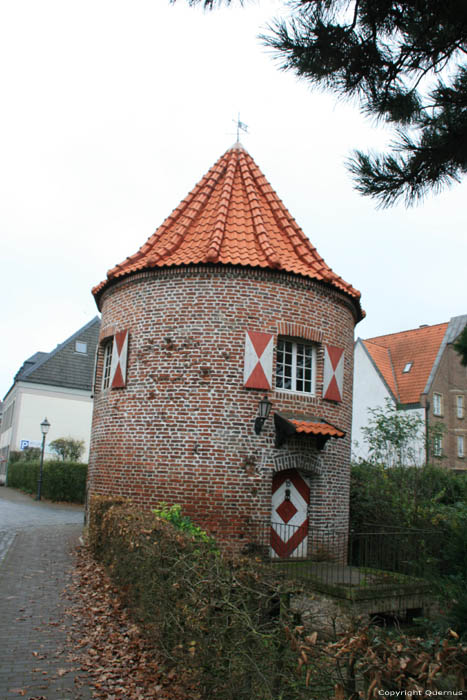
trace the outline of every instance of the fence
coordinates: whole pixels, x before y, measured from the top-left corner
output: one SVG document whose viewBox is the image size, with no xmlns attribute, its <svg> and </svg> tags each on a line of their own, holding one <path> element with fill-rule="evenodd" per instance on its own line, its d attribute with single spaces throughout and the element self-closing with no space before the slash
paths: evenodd
<svg viewBox="0 0 467 700">
<path fill-rule="evenodd" d="M 306 524 L 300 527 L 278 523 L 258 523 L 253 550 L 273 566 L 277 572 L 294 579 L 313 579 L 324 584 L 337 586 L 388 585 L 395 582 L 404 583 L 425 578 L 435 567 L 437 562 L 436 554 L 441 544 L 440 539 L 435 532 L 420 530 L 358 533 L 342 529 L 338 530 L 309 528 Z"/>
</svg>

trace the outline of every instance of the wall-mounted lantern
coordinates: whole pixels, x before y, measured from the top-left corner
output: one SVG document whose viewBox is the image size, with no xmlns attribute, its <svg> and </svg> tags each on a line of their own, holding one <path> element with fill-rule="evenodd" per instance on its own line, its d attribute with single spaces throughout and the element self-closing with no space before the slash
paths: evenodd
<svg viewBox="0 0 467 700">
<path fill-rule="evenodd" d="M 260 400 L 258 408 L 258 415 L 255 420 L 254 429 L 256 434 L 260 434 L 265 421 L 266 421 L 269 416 L 273 404 L 269 401 L 267 396 L 264 396 L 264 398 Z"/>
</svg>

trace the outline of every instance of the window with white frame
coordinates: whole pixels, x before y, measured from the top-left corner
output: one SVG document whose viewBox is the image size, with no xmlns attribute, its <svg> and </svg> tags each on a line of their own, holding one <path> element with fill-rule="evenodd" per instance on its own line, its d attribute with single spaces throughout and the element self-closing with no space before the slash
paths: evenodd
<svg viewBox="0 0 467 700">
<path fill-rule="evenodd" d="M 440 416 L 442 415 L 442 394 L 438 393 L 433 393 L 433 415 Z"/>
<path fill-rule="evenodd" d="M 106 389 L 109 387 L 111 370 L 112 358 L 113 342 L 113 338 L 109 338 L 104 345 L 104 361 L 103 365 L 102 388 Z"/>
<path fill-rule="evenodd" d="M 276 389 L 309 394 L 315 394 L 315 377 L 316 355 L 316 348 L 313 344 L 284 338 L 278 338 L 277 349 L 276 372 L 275 376 L 276 382 Z"/>
<path fill-rule="evenodd" d="M 462 395 L 457 395 L 456 400 L 457 417 L 459 418 L 463 418 L 464 416 L 464 396 Z"/>
<path fill-rule="evenodd" d="M 465 455 L 464 440 L 464 436 L 457 436 L 457 456 L 461 458 L 463 458 Z"/>
<path fill-rule="evenodd" d="M 443 441 L 442 436 L 439 436 L 439 435 L 434 437 L 434 456 L 439 457 L 443 456 L 442 455 L 443 449 Z"/>
</svg>

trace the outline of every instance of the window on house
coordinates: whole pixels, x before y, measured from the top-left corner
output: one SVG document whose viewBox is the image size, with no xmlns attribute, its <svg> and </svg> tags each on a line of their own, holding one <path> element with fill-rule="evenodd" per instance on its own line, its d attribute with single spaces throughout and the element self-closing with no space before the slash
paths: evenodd
<svg viewBox="0 0 467 700">
<path fill-rule="evenodd" d="M 434 456 L 439 457 L 443 456 L 442 455 L 443 447 L 443 440 L 441 436 L 435 436 L 434 441 Z"/>
<path fill-rule="evenodd" d="M 409 373 L 413 365 L 413 362 L 407 362 L 403 370 L 403 373 Z"/>
<path fill-rule="evenodd" d="M 457 436 L 457 453 L 458 457 L 462 458 L 465 456 L 464 445 L 464 436 Z"/>
<path fill-rule="evenodd" d="M 314 394 L 316 354 L 316 349 L 314 345 L 298 341 L 294 341 L 279 337 L 277 347 L 276 377 L 276 388 L 290 391 L 310 394 Z"/>
<path fill-rule="evenodd" d="M 104 349 L 104 360 L 103 369 L 102 388 L 105 389 L 109 387 L 112 359 L 113 342 L 113 338 L 112 338 L 105 342 Z"/>
<path fill-rule="evenodd" d="M 11 427 L 13 420 L 13 416 L 15 403 L 14 401 L 4 410 L 1 425 L 1 432 L 3 432 Z"/>
<path fill-rule="evenodd" d="M 464 396 L 462 395 L 457 395 L 456 399 L 457 417 L 459 418 L 463 418 L 464 416 Z"/>
<path fill-rule="evenodd" d="M 75 352 L 82 354 L 86 354 L 87 352 L 87 343 L 83 341 L 75 341 Z"/>
<path fill-rule="evenodd" d="M 438 393 L 434 393 L 433 396 L 433 414 L 437 416 L 441 416 L 442 414 L 442 394 Z"/>
</svg>

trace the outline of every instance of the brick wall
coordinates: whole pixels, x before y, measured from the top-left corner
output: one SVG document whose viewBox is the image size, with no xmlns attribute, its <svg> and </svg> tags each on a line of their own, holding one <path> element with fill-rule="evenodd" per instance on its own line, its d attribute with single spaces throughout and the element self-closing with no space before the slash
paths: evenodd
<svg viewBox="0 0 467 700">
<path fill-rule="evenodd" d="M 142 272 L 113 285 L 103 294 L 101 340 L 118 330 L 130 330 L 126 388 L 101 391 L 103 352 L 99 353 L 89 472 L 89 492 L 123 495 L 148 508 L 162 501 L 181 504 L 187 514 L 221 539 L 228 540 L 239 550 L 247 542 L 255 521 L 270 519 L 272 477 L 275 470 L 296 467 L 308 476 L 311 488 L 310 525 L 346 527 L 348 515 L 354 312 L 351 301 L 344 294 L 298 276 L 267 270 L 215 266 L 198 266 Z M 319 453 L 312 437 L 297 436 L 280 448 L 275 449 L 272 413 L 259 436 L 254 433 L 253 424 L 264 390 L 244 389 L 243 382 L 245 330 L 274 333 L 274 347 L 279 333 L 318 340 L 316 394 L 312 397 L 272 390 L 267 393 L 275 411 L 289 411 L 320 416 L 347 432 L 345 439 L 331 439 Z M 345 348 L 343 403 L 322 401 L 324 343 Z"/>
<path fill-rule="evenodd" d="M 467 470 L 467 369 L 461 363 L 459 354 L 455 351 L 452 345 L 447 345 L 442 356 L 437 372 L 432 384 L 428 398 L 430 405 L 428 423 L 432 426 L 439 422 L 444 423 L 445 431 L 443 437 L 442 458 L 430 454 L 430 462 L 458 470 Z M 435 416 L 433 412 L 434 403 L 433 398 L 434 392 L 442 395 L 442 416 Z M 464 450 L 466 456 L 462 457 L 458 456 L 457 436 L 464 436 Z M 463 396 L 464 411 L 461 419 L 457 415 L 457 396 Z"/>
</svg>

